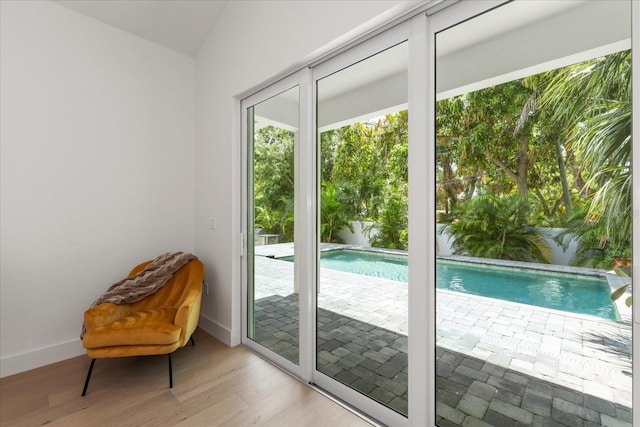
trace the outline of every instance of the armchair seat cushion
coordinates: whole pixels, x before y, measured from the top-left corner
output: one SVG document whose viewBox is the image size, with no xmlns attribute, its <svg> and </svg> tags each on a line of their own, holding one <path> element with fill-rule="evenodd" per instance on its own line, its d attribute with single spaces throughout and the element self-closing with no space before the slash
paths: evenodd
<svg viewBox="0 0 640 427">
<path fill-rule="evenodd" d="M 86 349 L 93 349 L 107 347 L 133 345 L 169 345 L 180 341 L 181 328 L 174 323 L 177 310 L 171 307 L 154 307 L 137 311 L 116 320 L 104 326 L 87 330 L 83 338 L 83 344 Z"/>
</svg>

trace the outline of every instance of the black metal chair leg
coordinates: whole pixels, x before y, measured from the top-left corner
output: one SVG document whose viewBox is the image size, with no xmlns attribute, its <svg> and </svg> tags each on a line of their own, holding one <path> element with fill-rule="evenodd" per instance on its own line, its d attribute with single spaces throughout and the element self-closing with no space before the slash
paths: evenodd
<svg viewBox="0 0 640 427">
<path fill-rule="evenodd" d="M 173 387 L 172 370 L 172 360 L 171 353 L 168 354 L 169 373 L 169 388 L 171 388 Z"/>
<path fill-rule="evenodd" d="M 195 346 L 195 342 L 193 336 L 193 334 L 190 338 L 190 340 L 192 344 L 192 346 Z"/>
<path fill-rule="evenodd" d="M 82 393 L 83 398 L 86 394 L 86 393 L 90 379 L 94 365 L 96 359 L 92 359 L 88 372 L 85 382 L 84 387 Z"/>
</svg>

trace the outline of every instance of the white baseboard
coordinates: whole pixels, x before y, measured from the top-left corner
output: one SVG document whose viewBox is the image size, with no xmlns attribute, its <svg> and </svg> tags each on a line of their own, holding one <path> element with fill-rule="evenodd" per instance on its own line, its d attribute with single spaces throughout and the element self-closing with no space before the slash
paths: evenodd
<svg viewBox="0 0 640 427">
<path fill-rule="evenodd" d="M 0 377 L 4 377 L 22 372 L 85 354 L 80 338 L 76 338 L 72 340 L 44 347 L 39 348 L 25 352 L 7 356 L 0 358 Z"/>
<path fill-rule="evenodd" d="M 237 331 L 231 330 L 215 321 L 201 314 L 199 322 L 199 327 L 222 342 L 229 346 L 234 346 L 239 345 L 241 341 L 240 336 L 240 332 L 238 329 Z"/>
<path fill-rule="evenodd" d="M 85 354 L 85 350 L 79 337 L 71 340 L 64 342 L 16 354 L 5 356 L 0 359 L 0 378 L 12 375 Z M 240 331 L 232 331 L 213 320 L 201 315 L 199 325 L 205 331 L 224 343 L 229 346 L 234 346 L 240 344 Z"/>
</svg>

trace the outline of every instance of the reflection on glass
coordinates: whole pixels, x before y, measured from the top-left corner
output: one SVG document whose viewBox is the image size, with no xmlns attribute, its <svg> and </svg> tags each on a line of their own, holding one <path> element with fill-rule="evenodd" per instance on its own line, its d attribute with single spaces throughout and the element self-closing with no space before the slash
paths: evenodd
<svg viewBox="0 0 640 427">
<path fill-rule="evenodd" d="M 298 293 L 294 278 L 294 263 L 283 261 L 278 258 L 294 255 L 294 157 L 298 128 L 299 88 L 295 87 L 248 109 L 249 159 L 249 192 L 248 245 L 249 257 L 248 292 L 249 296 L 248 319 L 248 337 L 294 363 L 299 363 L 299 328 Z"/>
<path fill-rule="evenodd" d="M 408 415 L 407 318 L 407 185 L 408 121 L 407 98 L 407 44 L 403 43 L 318 81 L 318 118 L 320 153 L 320 263 L 317 308 L 317 370 L 400 413 Z M 360 250 L 349 250 L 355 244 Z"/>
<path fill-rule="evenodd" d="M 631 122 L 630 2 L 529 2 L 516 0 L 437 34 L 436 193 L 439 256 L 458 255 L 460 259 L 437 260 L 436 321 L 436 422 L 443 425 L 632 425 L 631 310 L 622 303 L 611 303 L 611 287 L 624 284 L 620 277 L 593 277 L 593 268 L 610 271 L 612 258 L 630 256 L 631 246 L 630 138 Z"/>
</svg>

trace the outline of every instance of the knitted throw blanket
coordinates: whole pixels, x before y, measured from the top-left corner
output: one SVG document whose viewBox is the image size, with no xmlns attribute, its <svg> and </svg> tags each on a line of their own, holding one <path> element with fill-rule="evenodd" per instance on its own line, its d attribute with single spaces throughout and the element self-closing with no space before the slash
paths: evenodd
<svg viewBox="0 0 640 427">
<path fill-rule="evenodd" d="M 91 304 L 90 308 L 103 303 L 124 304 L 137 302 L 161 289 L 173 276 L 176 272 L 190 261 L 198 258 L 192 254 L 181 252 L 174 253 L 166 253 L 154 259 L 142 270 L 133 276 L 124 279 L 110 286 L 104 294 Z M 85 329 L 83 324 L 81 337 L 84 335 Z"/>
</svg>

